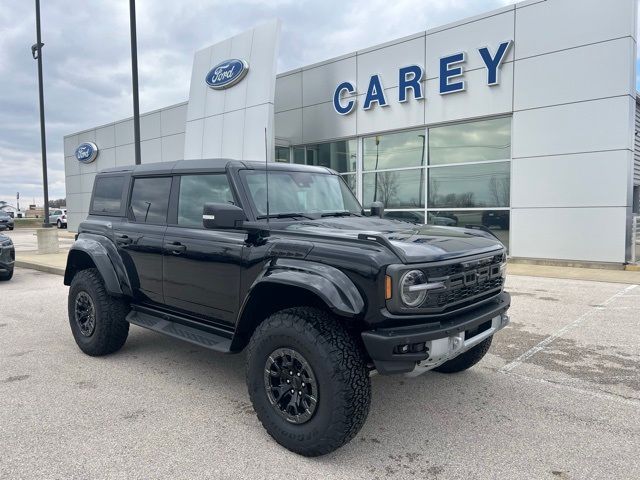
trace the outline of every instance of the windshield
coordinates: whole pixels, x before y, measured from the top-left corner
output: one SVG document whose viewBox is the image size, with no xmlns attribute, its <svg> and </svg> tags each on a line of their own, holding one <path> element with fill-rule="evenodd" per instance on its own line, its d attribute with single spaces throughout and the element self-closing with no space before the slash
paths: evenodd
<svg viewBox="0 0 640 480">
<path fill-rule="evenodd" d="M 338 175 L 327 174 L 312 172 L 290 171 L 269 171 L 269 216 L 295 213 L 304 214 L 324 214 L 338 212 L 345 212 L 360 215 L 363 210 L 349 188 Z M 259 216 L 267 215 L 266 200 L 267 196 L 265 171 L 259 170 L 244 170 L 239 173 Z"/>
</svg>

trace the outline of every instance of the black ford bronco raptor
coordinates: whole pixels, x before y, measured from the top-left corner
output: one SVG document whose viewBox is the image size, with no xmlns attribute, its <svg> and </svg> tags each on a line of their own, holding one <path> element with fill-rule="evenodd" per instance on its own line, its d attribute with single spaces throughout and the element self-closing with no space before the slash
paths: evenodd
<svg viewBox="0 0 640 480">
<path fill-rule="evenodd" d="M 450 373 L 470 368 L 486 354 L 495 332 L 507 325 L 510 296 L 504 290 L 506 253 L 503 245 L 486 230 L 422 225 L 381 218 L 383 207 L 377 203 L 367 215 L 338 173 L 322 167 L 259 163 L 218 159 L 171 162 L 109 169 L 96 175 L 88 218 L 80 224 L 75 243 L 69 252 L 64 280 L 69 289 L 68 312 L 73 337 L 82 351 L 93 356 L 110 354 L 124 346 L 130 323 L 220 352 L 235 353 L 247 348 L 246 377 L 250 397 L 259 420 L 278 443 L 299 454 L 313 457 L 333 451 L 353 438 L 364 424 L 371 403 L 370 373 L 391 374 L 428 370 Z"/>
</svg>

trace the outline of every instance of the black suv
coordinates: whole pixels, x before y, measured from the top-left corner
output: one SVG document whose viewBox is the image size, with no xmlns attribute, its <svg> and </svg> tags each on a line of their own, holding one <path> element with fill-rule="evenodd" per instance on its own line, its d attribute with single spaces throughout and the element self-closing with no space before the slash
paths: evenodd
<svg viewBox="0 0 640 480">
<path fill-rule="evenodd" d="M 0 281 L 9 280 L 13 277 L 15 258 L 15 249 L 11 238 L 2 234 L 5 229 L 6 228 L 0 224 Z"/>
<path fill-rule="evenodd" d="M 487 231 L 422 225 L 380 218 L 384 210 L 377 204 L 368 217 L 339 174 L 326 168 L 283 164 L 268 164 L 218 159 L 182 161 L 109 169 L 96 175 L 88 218 L 82 224 L 67 261 L 64 283 L 70 286 L 68 308 L 71 329 L 79 348 L 90 356 L 113 353 L 124 345 L 131 323 L 220 352 L 238 352 L 247 347 L 246 376 L 250 398 L 260 421 L 277 442 L 302 455 L 315 456 L 333 451 L 355 436 L 365 421 L 370 405 L 370 373 L 390 374 L 433 369 L 447 373 L 463 371 L 476 363 L 486 354 L 495 332 L 507 325 L 510 296 L 503 291 L 506 258 L 504 246 Z"/>
</svg>

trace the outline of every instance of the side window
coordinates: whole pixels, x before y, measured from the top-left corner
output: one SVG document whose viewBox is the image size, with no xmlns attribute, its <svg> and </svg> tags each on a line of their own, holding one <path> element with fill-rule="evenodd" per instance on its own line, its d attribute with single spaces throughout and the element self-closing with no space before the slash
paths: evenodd
<svg viewBox="0 0 640 480">
<path fill-rule="evenodd" d="M 96 214 L 107 214 L 119 215 L 121 208 L 121 201 L 125 177 L 121 176 L 106 176 L 96 178 L 93 196 L 93 202 L 90 211 Z"/>
<path fill-rule="evenodd" d="M 202 227 L 202 217 L 203 207 L 205 203 L 234 203 L 233 196 L 226 174 L 212 174 L 210 175 L 187 175 L 181 176 L 178 204 L 178 225 L 196 228 Z"/>
<path fill-rule="evenodd" d="M 134 221 L 140 223 L 162 224 L 166 223 L 167 214 L 171 184 L 171 177 L 156 177 L 154 178 L 135 178 L 133 186 L 130 208 Z"/>
</svg>

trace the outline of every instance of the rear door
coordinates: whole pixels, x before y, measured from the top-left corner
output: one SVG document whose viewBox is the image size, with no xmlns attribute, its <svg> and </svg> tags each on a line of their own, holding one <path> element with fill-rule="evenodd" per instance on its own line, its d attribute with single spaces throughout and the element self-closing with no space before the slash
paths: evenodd
<svg viewBox="0 0 640 480">
<path fill-rule="evenodd" d="M 225 172 L 203 174 L 187 174 L 175 176 L 169 217 L 170 219 L 164 239 L 164 292 L 166 304 L 193 314 L 206 317 L 214 322 L 233 323 L 239 306 L 240 269 L 242 254 L 247 234 L 241 231 L 204 229 L 202 223 L 202 212 L 204 204 L 208 202 L 221 203 L 235 203 L 235 198 Z"/>
<path fill-rule="evenodd" d="M 130 192 L 126 219 L 122 222 L 114 225 L 115 241 L 128 273 L 136 300 L 146 302 L 163 303 L 162 278 L 162 266 L 163 240 L 166 228 L 168 207 L 171 188 L 171 176 L 166 176 L 133 177 Z"/>
</svg>

